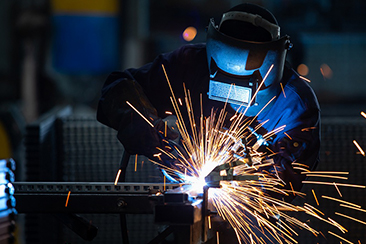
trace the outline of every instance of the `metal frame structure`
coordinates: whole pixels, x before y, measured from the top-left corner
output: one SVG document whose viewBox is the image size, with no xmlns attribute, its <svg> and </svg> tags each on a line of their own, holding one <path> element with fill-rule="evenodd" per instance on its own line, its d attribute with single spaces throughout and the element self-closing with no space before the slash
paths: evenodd
<svg viewBox="0 0 366 244">
<path fill-rule="evenodd" d="M 84 213 L 96 213 L 105 214 L 118 213 L 121 217 L 121 230 L 124 244 L 129 243 L 125 219 L 125 214 L 154 214 L 156 224 L 167 226 L 168 227 L 155 238 L 148 243 L 150 244 L 159 243 L 172 233 L 178 244 L 195 244 L 202 243 L 206 238 L 204 234 L 205 221 L 202 215 L 206 212 L 205 207 L 204 199 L 188 200 L 188 196 L 183 193 L 170 192 L 179 186 L 179 184 L 145 183 L 119 183 L 115 185 L 108 182 L 14 182 L 15 193 L 14 195 L 17 200 L 17 211 L 20 213 L 29 213 L 52 214 L 81 237 L 86 240 L 92 240 L 97 234 L 98 227 L 92 225 L 91 222 L 78 215 Z"/>
</svg>

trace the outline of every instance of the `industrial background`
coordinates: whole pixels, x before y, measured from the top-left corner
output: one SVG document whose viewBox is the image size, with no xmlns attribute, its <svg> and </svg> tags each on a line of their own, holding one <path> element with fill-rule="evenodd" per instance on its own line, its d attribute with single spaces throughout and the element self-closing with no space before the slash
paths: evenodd
<svg viewBox="0 0 366 244">
<path fill-rule="evenodd" d="M 158 54 L 171 51 L 184 44 L 204 42 L 209 19 L 213 17 L 218 21 L 223 11 L 244 1 L 233 0 L 48 0 L 1 0 L 0 8 L 0 158 L 12 158 L 16 161 L 15 181 L 48 181 L 113 182 L 120 162 L 123 148 L 118 142 L 114 131 L 98 123 L 95 118 L 95 111 L 103 82 L 110 72 L 131 67 L 138 67 L 154 59 Z M 278 19 L 282 35 L 289 34 L 294 45 L 287 58 L 297 72 L 309 80 L 318 97 L 322 111 L 322 142 L 320 170 L 341 170 L 350 172 L 350 182 L 365 186 L 366 160 L 353 143 L 354 139 L 366 150 L 366 121 L 361 112 L 366 110 L 366 84 L 364 80 L 366 65 L 366 0 L 247 0 L 268 8 Z M 18 213 L 14 235 L 16 243 L 87 243 L 60 224 L 58 220 L 48 215 Z M 93 243 L 121 243 L 119 219 L 116 215 L 91 215 L 86 216 L 99 226 L 99 234 Z M 137 243 L 147 243 L 157 231 L 150 216 L 132 215 L 127 218 L 130 223 L 130 237 Z M 140 167 L 137 173 L 129 165 L 127 182 L 161 182 L 162 178 L 157 169 L 139 156 Z M 366 226 L 346 219 L 347 226 L 350 230 L 347 237 L 355 243 L 366 243 Z M 365 207 L 366 192 L 363 188 L 344 191 L 344 198 Z M 333 188 L 320 188 L 329 195 L 337 195 Z M 307 236 L 299 243 L 311 243 L 311 236 Z M 357 213 L 359 219 L 366 219 L 364 213 Z"/>
</svg>

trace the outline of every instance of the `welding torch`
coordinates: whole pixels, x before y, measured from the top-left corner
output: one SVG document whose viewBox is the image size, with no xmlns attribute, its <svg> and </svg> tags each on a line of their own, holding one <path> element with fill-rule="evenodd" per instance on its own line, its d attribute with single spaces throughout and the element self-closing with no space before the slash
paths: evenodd
<svg viewBox="0 0 366 244">
<path fill-rule="evenodd" d="M 258 180 L 258 176 L 254 175 L 234 175 L 234 168 L 243 165 L 250 167 L 253 163 L 252 158 L 249 151 L 248 143 L 245 137 L 236 142 L 233 146 L 231 150 L 231 154 L 235 160 L 233 161 L 222 164 L 215 167 L 205 178 L 206 183 L 209 188 L 220 188 L 220 181 L 239 181 L 254 180 Z M 257 133 L 254 129 L 248 126 L 249 132 L 257 138 L 256 143 L 255 143 L 258 147 L 263 146 L 268 146 L 268 142 L 264 139 L 262 135 Z"/>
</svg>

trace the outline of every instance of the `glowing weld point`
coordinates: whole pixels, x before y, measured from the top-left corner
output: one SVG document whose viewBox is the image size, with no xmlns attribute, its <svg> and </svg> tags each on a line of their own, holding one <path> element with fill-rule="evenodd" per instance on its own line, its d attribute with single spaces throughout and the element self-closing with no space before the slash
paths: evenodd
<svg viewBox="0 0 366 244">
<path fill-rule="evenodd" d="M 66 200 L 65 207 L 69 206 L 68 205 L 69 199 L 71 192 L 70 190 L 68 193 L 68 195 Z"/>
<path fill-rule="evenodd" d="M 121 172 L 121 169 L 119 169 L 119 170 L 116 177 L 114 184 L 115 185 L 117 185 Z"/>
<path fill-rule="evenodd" d="M 152 127 L 154 127 L 154 125 L 144 116 L 131 104 L 127 101 L 125 102 L 137 113 Z"/>
<path fill-rule="evenodd" d="M 354 139 L 353 142 L 363 156 L 365 157 L 365 153 L 359 145 Z"/>
</svg>

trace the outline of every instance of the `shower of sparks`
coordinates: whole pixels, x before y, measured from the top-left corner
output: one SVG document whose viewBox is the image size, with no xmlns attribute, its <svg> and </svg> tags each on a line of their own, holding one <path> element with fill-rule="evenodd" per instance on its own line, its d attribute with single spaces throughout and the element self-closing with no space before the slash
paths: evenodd
<svg viewBox="0 0 366 244">
<path fill-rule="evenodd" d="M 349 173 L 350 172 L 346 172 L 332 171 L 311 171 L 313 172 L 309 172 L 303 173 L 302 171 L 302 174 L 309 174 L 307 175 L 314 174 L 335 174 L 348 175 Z"/>
<path fill-rule="evenodd" d="M 354 145 L 355 145 L 362 155 L 365 156 L 365 152 L 363 150 L 357 142 L 356 140 L 353 140 Z"/>
<path fill-rule="evenodd" d="M 136 173 L 137 169 L 138 156 L 136 153 L 135 158 L 135 166 L 134 170 Z"/>
<path fill-rule="evenodd" d="M 163 189 L 165 192 L 166 188 L 166 176 L 164 176 L 164 179 L 163 184 L 164 182 Z"/>
<path fill-rule="evenodd" d="M 302 76 L 300 76 L 300 78 L 310 83 L 312 81 Z"/>
<path fill-rule="evenodd" d="M 233 177 L 248 177 L 244 180 L 220 181 L 220 188 L 209 188 L 209 199 L 215 211 L 232 226 L 239 242 L 255 244 L 272 242 L 285 243 L 298 243 L 296 229 L 304 229 L 316 236 L 325 236 L 321 232 L 314 229 L 306 222 L 302 222 L 287 213 L 292 212 L 302 212 L 314 218 L 322 221 L 338 229 L 343 233 L 348 232 L 343 226 L 325 215 L 321 211 L 307 203 L 302 206 L 297 206 L 275 197 L 272 195 L 281 195 L 284 199 L 292 194 L 304 197 L 304 193 L 296 192 L 290 182 L 290 190 L 285 188 L 285 182 L 280 178 L 273 160 L 271 157 L 277 154 L 268 148 L 269 154 L 257 151 L 261 144 L 283 130 L 286 125 L 281 126 L 262 136 L 261 141 L 256 137 L 256 133 L 267 121 L 263 122 L 253 129 L 248 126 L 255 120 L 244 117 L 248 106 L 242 114 L 238 112 L 229 119 L 226 110 L 226 103 L 221 111 L 211 110 L 210 116 L 204 118 L 202 104 L 202 95 L 200 99 L 200 117 L 196 118 L 191 101 L 190 91 L 183 86 L 185 96 L 182 103 L 181 98 L 176 99 L 166 71 L 162 64 L 163 70 L 171 92 L 170 98 L 177 120 L 176 124 L 181 137 L 182 146 L 178 147 L 166 140 L 164 148 L 156 148 L 161 152 L 153 156 L 160 160 L 151 161 L 162 168 L 172 178 L 182 184 L 181 191 L 195 197 L 202 192 L 206 184 L 205 177 L 209 174 L 218 166 L 226 164 L 233 164 L 237 165 L 233 170 Z M 293 161 L 292 165 L 308 177 L 319 177 L 346 180 L 347 177 L 337 176 L 349 173 L 341 172 L 310 171 L 307 166 Z M 338 190 L 338 186 L 365 188 L 364 186 L 331 182 L 302 181 L 307 184 L 330 185 L 335 186 Z M 346 206 L 356 208 L 360 206 L 334 198 L 322 196 L 322 198 L 340 202 Z M 189 123 L 185 123 L 179 106 L 186 106 Z M 161 158 L 166 156 L 177 162 L 168 166 L 161 163 Z M 272 65 L 263 79 L 252 99 L 251 103 L 273 67 Z M 153 127 L 155 127 L 143 115 L 127 102 L 131 107 Z M 313 189 L 312 193 L 318 206 L 320 205 Z M 347 240 L 329 231 L 329 233 L 347 242 Z M 317 127 L 309 127 L 301 130 L 308 131 Z M 217 243 L 219 243 L 219 233 L 216 231 Z M 252 142 L 249 147 L 242 141 Z M 211 219 L 207 218 L 210 229 L 211 227 Z M 164 174 L 164 192 L 165 190 L 166 177 Z M 273 97 L 266 106 L 273 101 Z M 271 167 L 271 171 L 276 173 L 268 173 Z M 166 147 L 172 150 L 165 151 Z M 250 164 L 247 162 L 250 157 Z M 119 176 L 116 177 L 116 183 Z"/>
<path fill-rule="evenodd" d="M 143 115 L 130 103 L 127 101 L 125 102 L 138 114 L 152 127 L 154 127 L 154 125 Z"/>
<path fill-rule="evenodd" d="M 71 191 L 69 191 L 67 197 L 65 205 L 66 208 L 68 205 L 69 200 L 71 192 Z"/>
<path fill-rule="evenodd" d="M 351 242 L 348 240 L 330 231 L 328 231 L 328 233 L 346 242 L 350 244 L 354 244 L 355 243 Z"/>
<path fill-rule="evenodd" d="M 241 244 L 241 242 L 240 237 L 236 228 L 234 228 L 235 233 L 239 242 L 239 244 Z"/>
<path fill-rule="evenodd" d="M 167 136 L 167 121 L 164 121 L 164 135 L 166 139 Z"/>
<path fill-rule="evenodd" d="M 356 207 L 348 206 L 350 205 L 340 204 L 341 207 L 345 207 L 353 209 L 359 211 L 366 212 L 366 210 Z"/>
<path fill-rule="evenodd" d="M 236 114 L 230 118 L 230 121 L 233 121 L 237 116 L 237 114 Z"/>
<path fill-rule="evenodd" d="M 337 212 L 334 214 L 341 216 L 352 220 L 360 223 L 364 225 L 366 225 L 366 222 L 364 221 L 362 221 L 358 219 L 351 217 L 347 215 L 345 215 Z"/>
<path fill-rule="evenodd" d="M 319 203 L 316 195 L 314 190 L 312 188 L 312 192 L 315 200 L 318 206 L 319 206 Z"/>
<path fill-rule="evenodd" d="M 335 198 L 327 196 L 324 196 L 323 194 L 322 198 L 323 198 L 335 201 L 346 204 L 348 204 L 348 205 L 356 207 L 361 208 L 361 206 L 345 201 Z"/>
<path fill-rule="evenodd" d="M 292 137 L 285 132 L 284 133 L 291 141 L 292 139 Z"/>
<path fill-rule="evenodd" d="M 333 175 L 329 174 L 327 174 L 317 173 L 308 171 L 306 172 L 301 172 L 301 174 L 306 174 L 307 177 L 321 177 L 331 179 L 331 178 L 335 179 L 348 180 L 348 177 L 338 176 Z"/>
<path fill-rule="evenodd" d="M 120 168 L 117 173 L 117 175 L 115 179 L 114 185 L 118 185 L 117 184 L 119 180 L 120 175 L 122 170 Z"/>
<path fill-rule="evenodd" d="M 340 196 L 341 198 L 342 196 L 342 195 L 336 183 L 334 182 L 333 182 L 335 187 L 337 191 Z"/>
<path fill-rule="evenodd" d="M 333 185 L 334 187 L 334 183 L 332 182 L 327 182 L 311 181 L 302 181 L 302 183 L 307 184 L 324 185 Z M 358 188 L 366 188 L 366 186 L 362 185 L 349 184 L 337 183 L 336 182 L 337 186 L 349 187 Z"/>
<path fill-rule="evenodd" d="M 293 187 L 291 182 L 289 182 L 292 192 L 294 196 L 296 195 Z"/>
<path fill-rule="evenodd" d="M 280 83 L 280 84 L 282 91 L 283 94 L 286 99 L 286 96 L 282 83 Z"/>
<path fill-rule="evenodd" d="M 309 127 L 301 129 L 301 131 L 308 131 L 318 128 L 316 127 Z"/>
<path fill-rule="evenodd" d="M 362 116 L 366 118 L 366 113 L 362 111 L 361 114 Z"/>
</svg>

